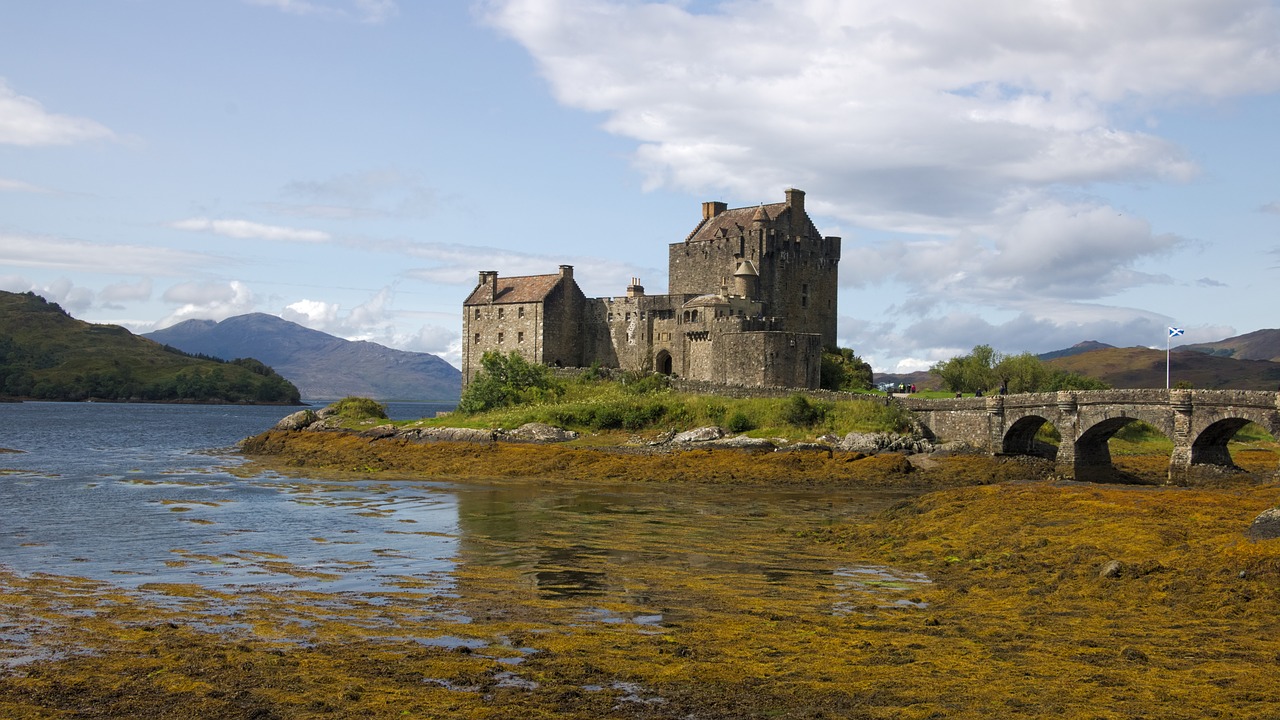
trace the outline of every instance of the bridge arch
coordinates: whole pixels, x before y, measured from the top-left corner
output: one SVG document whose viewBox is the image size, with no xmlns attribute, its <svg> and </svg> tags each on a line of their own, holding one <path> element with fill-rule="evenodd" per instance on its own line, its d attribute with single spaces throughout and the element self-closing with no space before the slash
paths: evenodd
<svg viewBox="0 0 1280 720">
<path fill-rule="evenodd" d="M 1001 454 L 1012 455 L 1027 455 L 1040 457 L 1053 458 L 1056 454 L 1056 448 L 1036 440 L 1039 431 L 1045 424 L 1053 424 L 1051 420 L 1041 415 L 1028 413 L 1018 418 L 1009 425 L 1003 436 L 1000 449 Z"/>
</svg>

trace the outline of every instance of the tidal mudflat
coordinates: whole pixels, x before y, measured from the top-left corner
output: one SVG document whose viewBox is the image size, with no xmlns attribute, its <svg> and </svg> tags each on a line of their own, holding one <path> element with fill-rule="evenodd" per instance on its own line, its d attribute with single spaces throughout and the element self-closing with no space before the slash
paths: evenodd
<svg viewBox="0 0 1280 720">
<path fill-rule="evenodd" d="M 1263 476 L 1239 477 L 1212 489 L 1058 483 L 1028 465 L 962 456 L 923 469 L 890 457 L 858 459 L 838 478 L 820 456 L 766 457 L 721 452 L 707 482 L 685 477 L 681 458 L 637 456 L 593 479 L 568 455 L 546 454 L 560 474 L 530 459 L 468 448 L 428 449 L 454 469 L 423 481 L 425 458 L 332 455 L 300 446 L 235 472 L 250 478 L 274 472 L 280 496 L 332 517 L 333 528 L 313 531 L 294 550 L 246 541 L 229 559 L 272 581 L 242 588 L 214 582 L 138 583 L 25 571 L 0 575 L 0 715 L 15 717 L 413 717 L 706 718 L 1273 717 L 1280 690 L 1280 640 L 1273 631 L 1280 604 L 1280 540 L 1250 542 L 1243 532 L 1256 513 L 1275 504 L 1280 488 Z M 206 533 L 226 521 L 219 506 L 175 503 L 161 508 Z M 348 568 L 311 552 L 342 541 L 357 536 Z M 194 553 L 167 558 L 197 568 L 215 561 Z M 452 525 L 435 525 L 427 508 L 445 508 Z M 792 462 L 790 483 L 772 480 Z"/>
</svg>

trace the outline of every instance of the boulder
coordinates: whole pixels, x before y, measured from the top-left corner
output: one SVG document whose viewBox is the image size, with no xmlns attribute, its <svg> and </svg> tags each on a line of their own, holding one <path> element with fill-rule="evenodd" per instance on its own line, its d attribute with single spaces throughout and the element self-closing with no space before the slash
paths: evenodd
<svg viewBox="0 0 1280 720">
<path fill-rule="evenodd" d="M 494 443 L 496 433 L 492 430 L 465 428 L 430 427 L 428 428 L 418 428 L 402 431 L 398 434 L 406 439 L 424 442 L 468 442 L 485 444 Z"/>
<path fill-rule="evenodd" d="M 687 431 L 676 434 L 671 440 L 672 443 L 694 443 L 707 442 L 723 438 L 726 434 L 725 429 L 715 426 L 710 426 Z"/>
<path fill-rule="evenodd" d="M 281 419 L 271 429 L 285 431 L 296 431 L 304 429 L 316 422 L 317 418 L 316 412 L 310 409 L 306 409 L 291 414 Z"/>
<path fill-rule="evenodd" d="M 361 432 L 360 436 L 379 439 L 396 436 L 398 432 L 396 426 L 388 424 L 386 425 L 380 425 Z"/>
<path fill-rule="evenodd" d="M 719 438 L 705 442 L 707 446 L 719 448 L 766 450 L 772 451 L 778 447 L 772 441 L 762 438 L 752 438 L 745 435 L 740 435 L 730 438 Z"/>
<path fill-rule="evenodd" d="M 1114 579 L 1121 577 L 1124 572 L 1125 568 L 1124 564 L 1117 560 L 1111 560 L 1101 566 L 1098 573 L 1099 578 Z"/>
<path fill-rule="evenodd" d="M 553 443 L 564 442 L 576 439 L 580 435 L 576 432 L 543 423 L 526 423 L 513 430 L 500 432 L 497 439 L 539 443 Z"/>
<path fill-rule="evenodd" d="M 879 432 L 880 433 L 864 433 L 850 432 L 839 442 L 838 449 L 847 452 L 859 452 L 869 454 L 874 454 L 880 452 L 899 452 L 905 454 L 912 454 L 932 451 L 934 447 L 932 442 L 922 437 Z"/>
<path fill-rule="evenodd" d="M 1270 508 L 1259 514 L 1252 522 L 1247 531 L 1248 537 L 1252 540 L 1265 540 L 1280 537 L 1280 508 Z"/>
</svg>

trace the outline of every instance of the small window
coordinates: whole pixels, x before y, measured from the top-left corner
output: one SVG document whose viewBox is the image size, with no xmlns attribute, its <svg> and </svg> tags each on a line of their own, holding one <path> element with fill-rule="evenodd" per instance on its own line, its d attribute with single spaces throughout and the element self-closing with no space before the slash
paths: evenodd
<svg viewBox="0 0 1280 720">
<path fill-rule="evenodd" d="M 517 342 L 519 343 L 523 343 L 524 341 L 524 331 L 519 331 L 517 337 Z"/>
<path fill-rule="evenodd" d="M 523 306 L 521 306 L 517 308 L 517 317 L 519 318 L 523 318 L 524 316 L 524 310 Z"/>
<path fill-rule="evenodd" d="M 481 310 L 478 306 L 474 311 L 474 315 L 475 319 L 480 319 L 481 317 Z"/>
<path fill-rule="evenodd" d="M 504 315 L 504 308 L 499 307 L 497 311 L 497 315 L 498 319 L 503 319 Z"/>
<path fill-rule="evenodd" d="M 474 336 L 474 344 L 479 344 L 481 339 L 481 335 L 477 332 Z"/>
<path fill-rule="evenodd" d="M 504 333 L 500 332 L 497 335 L 497 342 L 501 345 L 504 341 Z"/>
</svg>

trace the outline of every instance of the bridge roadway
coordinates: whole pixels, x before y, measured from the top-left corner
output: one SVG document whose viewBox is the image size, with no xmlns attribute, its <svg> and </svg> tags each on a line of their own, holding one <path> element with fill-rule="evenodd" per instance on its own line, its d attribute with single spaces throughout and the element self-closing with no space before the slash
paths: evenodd
<svg viewBox="0 0 1280 720">
<path fill-rule="evenodd" d="M 1127 424 L 1139 419 L 1161 430 L 1174 444 L 1169 466 L 1168 482 L 1182 485 L 1201 474 L 1212 474 L 1215 469 L 1234 467 L 1226 444 L 1246 423 L 1255 422 L 1280 440 L 1280 393 L 1266 391 L 1137 389 L 1133 390 L 1071 391 L 950 399 L 904 398 L 903 405 L 914 413 L 926 434 L 941 440 L 961 440 L 996 454 L 1052 456 L 1062 476 L 1083 480 L 1102 480 L 1116 477 L 1107 441 Z M 1052 423 L 1062 437 L 1056 454 L 1035 441 L 1037 431 L 1045 422 Z"/>
</svg>

